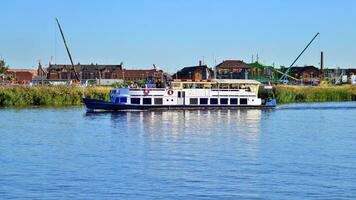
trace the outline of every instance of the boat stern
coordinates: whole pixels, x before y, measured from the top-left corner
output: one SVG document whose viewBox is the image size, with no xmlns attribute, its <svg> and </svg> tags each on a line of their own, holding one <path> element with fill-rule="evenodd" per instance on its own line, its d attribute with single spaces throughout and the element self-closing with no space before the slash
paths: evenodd
<svg viewBox="0 0 356 200">
<path fill-rule="evenodd" d="M 275 99 L 271 99 L 267 101 L 266 101 L 265 105 L 268 106 L 274 107 L 277 106 L 277 100 Z"/>
</svg>

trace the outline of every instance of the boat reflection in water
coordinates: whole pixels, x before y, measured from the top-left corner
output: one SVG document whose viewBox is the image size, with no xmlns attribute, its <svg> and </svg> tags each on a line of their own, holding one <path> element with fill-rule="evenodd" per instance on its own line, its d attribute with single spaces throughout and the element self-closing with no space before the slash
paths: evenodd
<svg viewBox="0 0 356 200">
<path fill-rule="evenodd" d="M 235 133 L 242 132 L 247 132 L 258 133 L 260 128 L 261 112 L 273 112 L 268 110 L 251 109 L 245 110 L 201 110 L 163 111 L 135 112 L 119 112 L 87 113 L 85 115 L 93 119 L 97 118 L 101 118 L 104 116 L 110 116 L 112 121 L 112 126 L 115 127 L 125 125 L 129 127 L 134 124 L 138 125 L 148 133 L 156 133 L 158 128 L 166 130 L 168 134 L 177 135 L 187 132 L 197 134 L 206 134 L 208 133 L 217 134 L 221 133 L 221 129 L 217 129 L 225 125 L 233 126 L 237 128 Z M 211 130 L 212 127 L 215 131 L 204 132 L 204 130 Z"/>
<path fill-rule="evenodd" d="M 204 147 L 215 146 L 229 146 L 229 148 L 235 148 L 235 152 L 236 156 L 240 155 L 244 155 L 254 160 L 251 156 L 255 157 L 258 151 L 258 144 L 259 146 L 261 120 L 262 112 L 264 117 L 268 116 L 267 112 L 274 112 L 271 110 L 247 109 L 243 110 L 201 110 L 191 111 L 187 110 L 181 111 L 129 112 L 119 112 L 95 114 L 88 113 L 85 115 L 95 118 L 109 117 L 110 115 L 112 130 L 120 130 L 120 134 L 133 134 L 140 137 L 140 142 L 150 145 L 167 146 L 168 149 L 175 149 L 192 153 Z M 127 136 L 132 138 L 132 135 Z"/>
</svg>

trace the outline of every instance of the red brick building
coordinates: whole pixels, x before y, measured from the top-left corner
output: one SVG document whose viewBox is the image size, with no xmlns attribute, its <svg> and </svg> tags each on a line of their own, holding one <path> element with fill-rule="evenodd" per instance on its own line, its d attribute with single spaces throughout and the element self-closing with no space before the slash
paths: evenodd
<svg viewBox="0 0 356 200">
<path fill-rule="evenodd" d="M 217 74 L 216 75 L 217 79 L 247 79 L 248 77 L 248 75 L 249 65 L 241 60 L 226 60 L 219 64 L 215 67 L 216 69 Z"/>
<path fill-rule="evenodd" d="M 78 64 L 74 66 L 81 80 L 100 79 L 117 79 L 116 72 L 116 70 L 122 69 L 122 65 L 109 65 L 87 64 L 83 65 L 79 63 Z M 61 80 L 65 81 L 69 80 L 73 80 L 75 79 L 75 75 L 71 65 L 61 64 L 50 64 L 48 68 L 45 69 L 46 73 L 46 78 L 49 80 Z"/>
<path fill-rule="evenodd" d="M 26 69 L 10 69 L 5 72 L 6 75 L 11 76 L 14 78 L 14 82 L 17 83 L 21 83 L 21 84 L 33 82 L 32 81 L 35 76 L 37 76 L 37 72 L 36 70 Z"/>
<path fill-rule="evenodd" d="M 290 69 L 289 74 L 294 77 L 300 79 L 310 79 L 319 78 L 321 73 L 320 69 L 317 68 L 313 66 L 309 66 L 299 67 L 295 66 Z"/>
<path fill-rule="evenodd" d="M 173 75 L 172 76 L 173 79 L 184 79 L 201 80 L 209 80 L 213 78 L 213 73 L 212 69 L 208 68 L 207 65 L 201 65 L 197 66 L 185 67 L 177 72 Z"/>
<path fill-rule="evenodd" d="M 147 80 L 154 80 L 163 79 L 163 75 L 164 75 L 162 70 L 152 69 L 118 69 L 117 71 L 116 69 L 116 74 L 117 78 L 130 81 Z"/>
<path fill-rule="evenodd" d="M 145 80 L 152 80 L 154 81 L 163 78 L 163 71 L 155 69 L 124 69 L 121 64 L 119 65 L 106 65 L 92 64 L 86 65 L 78 64 L 74 66 L 81 80 L 109 79 L 120 79 L 132 81 Z M 74 80 L 75 76 L 71 65 L 58 65 L 51 64 L 48 68 L 42 70 L 45 72 L 45 77 L 49 80 L 59 80 L 63 81 Z M 41 70 L 39 65 L 38 71 Z"/>
</svg>

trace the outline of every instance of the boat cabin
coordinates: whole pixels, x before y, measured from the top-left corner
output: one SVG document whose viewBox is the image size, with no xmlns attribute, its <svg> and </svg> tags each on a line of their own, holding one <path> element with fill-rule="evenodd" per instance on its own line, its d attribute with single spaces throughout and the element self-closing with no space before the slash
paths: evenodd
<svg viewBox="0 0 356 200">
<path fill-rule="evenodd" d="M 260 84 L 258 81 L 252 80 L 230 79 L 221 79 L 217 80 L 206 80 L 202 81 L 186 80 L 173 80 L 168 88 L 118 88 L 111 91 L 110 95 L 112 103 L 133 105 L 156 106 L 174 106 L 197 107 L 213 107 L 257 106 L 262 104 L 262 100 L 258 98 L 258 92 Z"/>
</svg>

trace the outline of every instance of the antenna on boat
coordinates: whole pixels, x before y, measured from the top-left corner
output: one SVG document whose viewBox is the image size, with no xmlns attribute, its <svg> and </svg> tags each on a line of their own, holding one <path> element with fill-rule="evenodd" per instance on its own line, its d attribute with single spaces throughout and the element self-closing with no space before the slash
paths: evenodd
<svg viewBox="0 0 356 200">
<path fill-rule="evenodd" d="M 57 19 L 56 17 L 56 21 L 62 37 L 65 47 L 71 63 L 72 69 L 74 71 L 75 77 L 77 81 L 80 81 L 79 77 L 74 65 L 71 54 L 68 47 L 65 37 L 60 24 L 59 21 L 58 17 Z"/>
</svg>

